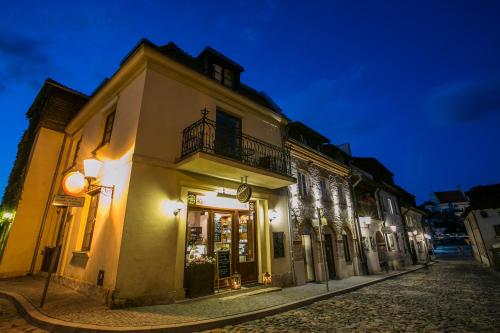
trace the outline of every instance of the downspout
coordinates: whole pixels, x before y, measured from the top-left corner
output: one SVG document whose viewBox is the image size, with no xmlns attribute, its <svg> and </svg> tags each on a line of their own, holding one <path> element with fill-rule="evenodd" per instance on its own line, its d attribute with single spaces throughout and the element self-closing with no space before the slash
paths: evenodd
<svg viewBox="0 0 500 333">
<path fill-rule="evenodd" d="M 37 256 L 39 249 L 43 233 L 44 228 L 51 203 L 51 201 L 58 176 L 62 158 L 64 151 L 66 142 L 68 135 L 64 132 L 64 137 L 61 146 L 55 170 L 53 174 L 52 182 L 48 197 L 46 203 L 37 239 L 28 275 L 32 275 L 34 271 L 36 263 Z"/>
<path fill-rule="evenodd" d="M 290 221 L 291 223 L 291 215 L 292 209 L 290 199 L 291 194 L 289 189 L 287 186 L 287 191 L 288 211 L 287 218 L 288 222 L 289 234 L 289 248 L 290 258 L 291 264 L 290 262 L 292 274 L 292 282 L 295 287 L 296 284 L 295 271 L 294 264 L 293 243 L 293 233 L 292 235 L 293 230 Z"/>
<path fill-rule="evenodd" d="M 362 176 L 355 174 L 358 178 L 354 184 L 351 184 L 351 194 L 355 217 L 356 222 L 355 227 L 356 225 L 355 231 L 356 229 L 357 236 L 358 250 L 359 250 L 362 263 L 365 274 L 368 275 L 369 274 L 368 267 L 367 258 L 361 243 L 361 238 L 362 236 L 360 224 L 358 213 L 357 200 L 356 195 L 354 190 L 359 184 L 362 180 Z"/>
</svg>

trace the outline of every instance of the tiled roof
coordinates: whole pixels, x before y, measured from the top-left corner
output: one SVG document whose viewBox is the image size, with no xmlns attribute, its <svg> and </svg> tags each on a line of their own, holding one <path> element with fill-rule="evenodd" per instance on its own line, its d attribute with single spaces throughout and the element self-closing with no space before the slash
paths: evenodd
<svg viewBox="0 0 500 333">
<path fill-rule="evenodd" d="M 459 190 L 455 190 L 455 191 L 433 192 L 440 203 L 451 203 L 462 202 L 466 202 L 468 201 L 463 192 Z"/>
</svg>

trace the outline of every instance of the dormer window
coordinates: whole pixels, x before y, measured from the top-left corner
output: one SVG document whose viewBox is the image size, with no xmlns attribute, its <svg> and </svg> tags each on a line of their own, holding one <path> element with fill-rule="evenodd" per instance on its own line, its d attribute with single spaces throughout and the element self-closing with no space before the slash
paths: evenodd
<svg viewBox="0 0 500 333">
<path fill-rule="evenodd" d="M 232 88 L 234 84 L 234 76 L 233 72 L 227 69 L 227 68 L 225 69 L 224 70 L 224 80 L 223 84 L 228 87 L 230 87 Z"/>
<path fill-rule="evenodd" d="M 228 87 L 232 88 L 234 85 L 235 77 L 234 73 L 230 69 L 222 67 L 222 66 L 217 64 L 213 64 L 212 66 L 213 70 L 212 77 L 217 81 Z"/>
<path fill-rule="evenodd" d="M 213 64 L 213 77 L 216 81 L 221 82 L 222 82 L 222 68 L 221 66 L 217 64 Z"/>
</svg>

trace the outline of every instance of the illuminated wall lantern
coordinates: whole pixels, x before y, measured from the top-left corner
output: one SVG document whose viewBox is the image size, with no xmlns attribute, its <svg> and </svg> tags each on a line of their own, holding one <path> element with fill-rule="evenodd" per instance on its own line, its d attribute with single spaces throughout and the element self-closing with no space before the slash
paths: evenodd
<svg viewBox="0 0 500 333">
<path fill-rule="evenodd" d="M 90 178 L 94 179 L 97 178 L 102 168 L 103 164 L 102 162 L 96 159 L 87 159 L 83 161 L 84 165 L 84 173 L 86 178 Z"/>
<path fill-rule="evenodd" d="M 77 171 L 75 172 L 71 172 L 64 176 L 62 183 L 62 187 L 64 192 L 69 195 L 75 196 L 79 196 L 80 195 L 84 192 L 85 186 L 85 178 L 83 174 Z"/>
<path fill-rule="evenodd" d="M 360 222 L 364 223 L 366 225 L 370 225 L 371 223 L 371 216 L 361 216 L 363 217 L 359 217 Z"/>
<path fill-rule="evenodd" d="M 272 282 L 272 277 L 270 273 L 266 272 L 263 275 L 263 276 L 262 280 L 264 285 L 270 285 Z"/>
<path fill-rule="evenodd" d="M 184 202 L 180 199 L 175 203 L 174 208 L 173 214 L 176 216 L 177 216 L 184 206 Z"/>
<path fill-rule="evenodd" d="M 425 238 L 429 240 L 431 239 L 431 236 L 430 235 L 426 233 L 425 235 L 424 233 L 424 238 Z"/>
<path fill-rule="evenodd" d="M 418 233 L 418 231 L 417 230 L 413 230 L 413 235 L 417 235 Z"/>
<path fill-rule="evenodd" d="M 390 228 L 392 232 L 396 232 L 397 228 L 395 225 L 391 225 Z"/>
<path fill-rule="evenodd" d="M 413 237 L 413 233 L 412 232 L 408 232 L 408 236 L 411 237 Z"/>
<path fill-rule="evenodd" d="M 269 220 L 271 222 L 272 222 L 279 218 L 279 214 L 276 209 L 273 209 L 268 212 Z"/>
<path fill-rule="evenodd" d="M 14 213 L 7 211 L 5 212 L 3 212 L 2 217 L 5 220 L 9 220 L 9 221 L 13 219 L 14 215 Z"/>
<path fill-rule="evenodd" d="M 231 277 L 231 285 L 232 289 L 241 289 L 241 275 L 239 274 L 233 274 Z"/>
</svg>

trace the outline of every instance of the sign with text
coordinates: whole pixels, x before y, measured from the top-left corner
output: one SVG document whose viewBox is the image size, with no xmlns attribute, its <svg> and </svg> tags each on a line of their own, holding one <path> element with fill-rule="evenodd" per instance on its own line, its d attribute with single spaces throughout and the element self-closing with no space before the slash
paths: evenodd
<svg viewBox="0 0 500 333">
<path fill-rule="evenodd" d="M 217 268 L 218 278 L 221 279 L 225 278 L 229 278 L 231 275 L 230 262 L 231 264 L 230 255 L 230 251 L 225 250 L 221 250 L 216 252 Z"/>
<path fill-rule="evenodd" d="M 55 195 L 52 205 L 56 206 L 73 207 L 83 207 L 85 202 L 85 197 L 74 197 L 76 196 L 57 194 L 59 195 Z"/>
<path fill-rule="evenodd" d="M 392 229 L 388 226 L 384 227 L 383 228 L 382 226 L 381 231 L 386 234 L 390 234 L 393 233 Z"/>
</svg>

